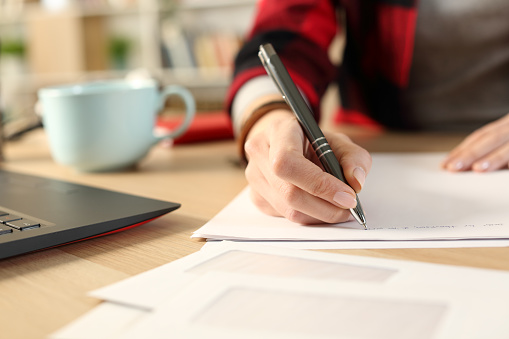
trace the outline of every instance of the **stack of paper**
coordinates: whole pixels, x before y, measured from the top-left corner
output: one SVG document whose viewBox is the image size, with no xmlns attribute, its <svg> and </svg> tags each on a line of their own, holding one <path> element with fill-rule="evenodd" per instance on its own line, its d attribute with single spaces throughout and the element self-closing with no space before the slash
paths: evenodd
<svg viewBox="0 0 509 339">
<path fill-rule="evenodd" d="M 496 271 L 333 254 L 227 242 L 223 242 L 184 258 L 91 293 L 92 296 L 107 300 L 88 314 L 53 335 L 52 338 L 227 338 L 435 338 L 509 338 L 509 296 L 506 292 L 509 281 L 509 273 Z"/>
<path fill-rule="evenodd" d="M 215 240 L 269 241 L 273 244 L 303 248 L 373 248 L 396 247 L 440 247 L 509 246 L 509 174 L 507 170 L 481 174 L 472 172 L 452 173 L 440 169 L 440 162 L 445 154 L 374 154 L 372 169 L 359 196 L 365 212 L 369 229 L 365 230 L 355 221 L 340 224 L 303 226 L 293 223 L 285 219 L 268 216 L 259 211 L 250 201 L 248 187 L 215 217 L 194 233 L 193 237 Z"/>
</svg>

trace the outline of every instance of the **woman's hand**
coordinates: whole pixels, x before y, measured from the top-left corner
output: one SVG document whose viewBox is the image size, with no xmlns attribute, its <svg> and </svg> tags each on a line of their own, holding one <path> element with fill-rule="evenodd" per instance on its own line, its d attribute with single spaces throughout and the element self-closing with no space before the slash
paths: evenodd
<svg viewBox="0 0 509 339">
<path fill-rule="evenodd" d="M 250 131 L 244 147 L 249 160 L 245 175 L 251 187 L 252 200 L 259 209 L 268 215 L 281 216 L 300 224 L 335 223 L 351 220 L 349 209 L 356 206 L 355 193 L 360 191 L 371 166 L 371 158 L 368 152 L 353 143 L 347 136 L 338 133 L 325 134 L 341 165 L 346 179 L 353 189 L 338 179 L 324 171 L 303 133 L 302 129 L 292 113 L 286 110 L 275 110 L 261 118 Z"/>
<path fill-rule="evenodd" d="M 452 150 L 442 164 L 442 167 L 450 171 L 463 171 L 472 170 L 478 172 L 485 172 L 492 171 L 508 167 L 509 159 L 509 114 L 477 130 L 467 137 L 462 143 Z"/>
</svg>

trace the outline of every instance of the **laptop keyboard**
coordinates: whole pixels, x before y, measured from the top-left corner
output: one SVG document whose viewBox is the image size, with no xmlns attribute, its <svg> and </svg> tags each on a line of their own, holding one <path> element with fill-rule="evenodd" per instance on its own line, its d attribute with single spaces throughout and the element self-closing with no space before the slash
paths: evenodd
<svg viewBox="0 0 509 339">
<path fill-rule="evenodd" d="M 15 231 L 24 231 L 41 227 L 40 223 L 35 221 L 12 214 L 0 210 L 0 235 L 7 234 L 11 233 Z"/>
</svg>

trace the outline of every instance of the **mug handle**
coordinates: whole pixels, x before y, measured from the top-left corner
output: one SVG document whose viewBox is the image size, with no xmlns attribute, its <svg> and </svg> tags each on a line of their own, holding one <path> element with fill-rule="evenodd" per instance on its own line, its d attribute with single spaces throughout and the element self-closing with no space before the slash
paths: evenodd
<svg viewBox="0 0 509 339">
<path fill-rule="evenodd" d="M 181 97 L 185 105 L 186 109 L 185 119 L 178 128 L 170 132 L 157 137 L 158 141 L 159 140 L 170 138 L 173 139 L 178 137 L 184 133 L 189 127 L 194 118 L 196 111 L 196 106 L 195 101 L 191 93 L 186 89 L 178 85 L 170 85 L 164 87 L 161 92 L 160 95 L 159 109 L 158 112 L 162 110 L 164 106 L 166 99 L 170 96 L 175 95 Z"/>
</svg>

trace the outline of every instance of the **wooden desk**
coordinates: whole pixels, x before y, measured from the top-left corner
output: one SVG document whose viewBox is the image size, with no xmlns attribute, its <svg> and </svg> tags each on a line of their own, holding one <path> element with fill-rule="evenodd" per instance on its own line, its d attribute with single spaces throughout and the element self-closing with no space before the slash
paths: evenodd
<svg viewBox="0 0 509 339">
<path fill-rule="evenodd" d="M 200 227 L 224 207 L 246 184 L 243 171 L 236 163 L 236 149 L 234 143 L 230 141 L 206 144 L 184 145 L 172 148 L 157 147 L 133 170 L 115 173 L 84 174 L 56 164 L 51 159 L 44 133 L 35 131 L 18 141 L 7 144 L 5 150 L 6 161 L 1 167 L 20 172 L 39 175 L 182 203 L 181 208 L 146 225 L 120 233 L 40 252 L 20 256 L 0 261 L 0 309 L 2 316 L 1 338 L 43 338 L 96 306 L 100 301 L 86 296 L 87 292 L 159 266 L 199 250 L 204 243 L 190 238 L 192 232 Z M 342 253 L 509 270 L 509 248 L 468 248 L 464 249 L 396 249 L 374 250 L 335 250 Z M 461 140 L 462 136 L 388 134 L 352 129 L 347 129 L 348 134 L 356 141 L 371 151 L 447 151 Z"/>
</svg>

